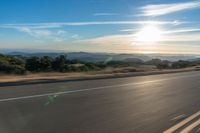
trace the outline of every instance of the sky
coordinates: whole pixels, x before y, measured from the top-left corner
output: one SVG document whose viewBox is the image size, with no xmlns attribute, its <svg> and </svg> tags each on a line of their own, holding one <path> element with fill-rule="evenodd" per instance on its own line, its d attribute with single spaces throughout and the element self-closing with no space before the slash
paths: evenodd
<svg viewBox="0 0 200 133">
<path fill-rule="evenodd" d="M 180 54 L 200 54 L 200 0 L 0 0 L 0 49 L 13 49 L 36 50 L 59 51 L 73 51 L 96 52 L 123 53 L 157 53 Z"/>
</svg>

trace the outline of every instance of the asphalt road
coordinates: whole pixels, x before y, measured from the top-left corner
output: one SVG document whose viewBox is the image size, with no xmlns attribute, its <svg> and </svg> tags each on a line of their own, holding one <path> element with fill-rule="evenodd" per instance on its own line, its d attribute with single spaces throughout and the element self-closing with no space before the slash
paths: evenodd
<svg viewBox="0 0 200 133">
<path fill-rule="evenodd" d="M 197 72 L 189 72 L 181 73 L 133 77 L 109 79 L 64 82 L 43 84 L 35 84 L 11 86 L 7 86 L 0 87 L 0 133 L 163 133 L 161 132 L 169 133 L 173 131 L 178 132 L 192 127 L 192 132 L 199 132 L 200 108 L 200 72 L 196 71 Z"/>
</svg>

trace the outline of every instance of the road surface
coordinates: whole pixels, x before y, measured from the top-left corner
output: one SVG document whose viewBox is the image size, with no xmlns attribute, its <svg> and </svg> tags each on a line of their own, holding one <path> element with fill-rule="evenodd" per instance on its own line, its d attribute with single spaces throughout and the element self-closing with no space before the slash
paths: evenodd
<svg viewBox="0 0 200 133">
<path fill-rule="evenodd" d="M 0 133 L 151 133 L 189 132 L 200 133 L 200 72 L 196 71 L 197 72 L 189 72 L 172 74 L 168 74 L 145 76 L 121 78 L 77 81 L 50 83 L 9 86 L 0 86 Z"/>
</svg>

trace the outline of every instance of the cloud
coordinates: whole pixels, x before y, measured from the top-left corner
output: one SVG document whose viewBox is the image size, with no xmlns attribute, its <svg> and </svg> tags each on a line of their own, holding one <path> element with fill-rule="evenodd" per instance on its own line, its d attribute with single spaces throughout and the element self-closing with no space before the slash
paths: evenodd
<svg viewBox="0 0 200 133">
<path fill-rule="evenodd" d="M 141 16 L 159 16 L 172 13 L 185 10 L 191 9 L 200 8 L 200 2 L 199 0 L 197 1 L 193 1 L 180 3 L 164 4 L 151 5 L 147 5 L 143 7 L 139 8 L 141 10 L 141 14 L 138 15 Z"/>
<path fill-rule="evenodd" d="M 21 27 L 25 27 L 33 29 L 45 29 L 56 28 L 60 28 L 63 26 L 61 24 L 55 23 L 24 23 L 20 24 L 0 24 L 0 28 L 6 28 L 15 29 Z"/>
<path fill-rule="evenodd" d="M 199 32 L 200 30 L 200 28 L 189 28 L 191 29 L 187 28 L 189 29 L 178 29 L 165 31 L 164 30 L 163 34 L 167 34 L 178 33 L 182 33 L 195 32 Z"/>
<path fill-rule="evenodd" d="M 48 37 L 52 35 L 52 32 L 48 30 L 35 30 L 25 27 L 20 27 L 16 28 L 16 29 L 22 32 L 27 33 L 32 36 L 35 37 L 39 38 L 42 37 Z"/>
<path fill-rule="evenodd" d="M 0 24 L 0 28 L 13 28 L 15 29 L 17 27 L 25 27 L 33 29 L 42 29 L 57 28 L 61 28 L 67 26 L 84 26 L 101 25 L 125 25 L 142 24 L 149 24 L 166 25 L 166 24 L 177 25 L 187 23 L 189 22 L 174 20 L 176 21 L 98 21 L 82 22 L 64 22 L 48 23 L 33 23 L 17 24 Z"/>
<path fill-rule="evenodd" d="M 138 43 L 136 34 L 119 34 L 115 35 L 111 35 L 94 38 L 82 40 L 77 41 L 80 43 L 87 44 L 102 45 L 106 45 L 110 46 L 111 45 L 116 45 L 114 46 L 120 45 L 122 49 L 124 45 L 125 46 L 129 45 L 135 45 L 135 44 L 139 45 L 143 43 L 141 42 L 139 42 Z M 199 42 L 200 40 L 200 33 L 196 32 L 198 33 L 179 34 L 168 34 L 170 33 L 174 33 L 191 32 L 196 30 L 188 29 L 190 30 L 184 31 L 180 30 L 172 31 L 167 32 L 159 43 L 174 42 L 176 42 L 178 44 L 182 43 L 182 42 L 190 44 L 189 42 Z"/>
<path fill-rule="evenodd" d="M 188 33 L 190 34 L 181 34 L 173 35 L 175 34 L 167 35 L 162 39 L 162 42 L 199 42 L 200 40 L 200 33 L 192 33 L 194 34 Z"/>
<path fill-rule="evenodd" d="M 60 41 L 74 39 L 81 39 L 79 35 L 77 34 L 72 34 L 68 33 L 64 30 L 59 30 L 57 29 L 63 28 L 66 26 L 76 26 L 95 25 L 127 25 L 138 24 L 142 25 L 146 24 L 161 25 L 169 25 L 169 24 L 173 25 L 177 25 L 189 22 L 185 22 L 176 20 L 174 21 L 105 21 L 77 22 L 73 22 L 53 23 L 36 23 L 16 24 L 0 24 L 0 28 L 7 28 L 16 29 L 21 32 L 29 34 L 29 35 L 38 39 L 46 39 L 56 41 Z M 134 34 L 128 35 L 113 35 L 96 38 L 85 40 L 81 40 L 83 41 L 96 44 L 102 43 L 101 44 L 109 42 L 112 44 L 123 44 L 133 42 L 134 36 Z M 163 35 L 164 34 L 181 33 L 182 33 L 199 31 L 200 29 L 196 28 L 193 28 L 189 29 L 174 29 L 170 31 L 164 31 Z M 120 31 L 127 32 L 135 32 L 138 30 L 136 29 L 124 29 Z"/>
<path fill-rule="evenodd" d="M 200 40 L 200 33 L 195 33 L 197 34 L 188 34 L 172 35 L 170 34 L 165 36 L 165 38 L 161 41 L 157 43 L 147 44 L 145 44 L 141 42 L 136 41 L 135 35 L 133 34 L 120 34 L 104 36 L 93 38 L 82 40 L 72 42 L 77 46 L 88 46 L 89 48 L 94 47 L 96 48 L 91 50 L 97 51 L 116 52 L 128 53 L 132 52 L 137 53 L 146 53 L 150 52 L 165 53 L 199 53 L 200 51 L 200 46 L 198 45 L 194 45 L 192 44 L 197 44 Z"/>
<path fill-rule="evenodd" d="M 70 37 L 73 39 L 79 39 L 80 36 L 77 34 L 75 34 Z"/>
<path fill-rule="evenodd" d="M 94 38 L 77 41 L 80 43 L 94 44 L 101 45 L 111 45 L 115 44 L 116 45 L 121 44 L 119 45 L 124 45 L 132 43 L 133 40 L 132 39 L 133 35 L 129 34 L 130 35 L 124 35 L 118 34 L 120 35 L 111 35 L 105 36 Z"/>
<path fill-rule="evenodd" d="M 120 14 L 117 13 L 95 13 L 92 15 L 97 16 L 115 16 Z"/>
<path fill-rule="evenodd" d="M 200 28 L 186 28 L 182 29 L 176 29 L 170 30 L 162 31 L 162 34 L 168 34 L 181 33 L 195 32 L 200 32 Z M 122 29 L 119 31 L 124 32 L 136 32 L 140 30 L 138 29 Z"/>
<path fill-rule="evenodd" d="M 31 36 L 37 39 L 46 39 L 51 40 L 57 42 L 63 41 L 63 38 L 66 33 L 66 31 L 62 30 L 52 31 L 45 29 L 34 29 L 27 27 L 16 27 L 14 28 L 21 32 L 26 33 Z"/>
<path fill-rule="evenodd" d="M 134 32 L 139 30 L 137 29 L 122 29 L 118 31 L 125 32 Z"/>
</svg>

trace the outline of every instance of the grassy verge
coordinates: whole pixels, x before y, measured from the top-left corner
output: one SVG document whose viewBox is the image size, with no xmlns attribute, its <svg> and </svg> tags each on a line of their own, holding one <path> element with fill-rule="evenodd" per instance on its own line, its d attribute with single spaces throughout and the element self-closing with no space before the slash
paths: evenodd
<svg viewBox="0 0 200 133">
<path fill-rule="evenodd" d="M 103 78 L 114 77 L 119 77 L 134 76 L 151 75 L 156 74 L 175 73 L 179 72 L 196 71 L 196 68 L 194 67 L 188 67 L 190 68 L 178 69 L 167 69 L 163 70 L 153 69 L 143 69 L 127 68 L 109 69 L 104 70 L 100 71 L 82 72 L 61 73 L 57 72 L 41 73 L 35 73 L 23 75 L 7 75 L 1 74 L 0 77 L 0 83 L 27 81 L 31 81 L 50 80 L 67 80 L 90 79 Z"/>
</svg>

